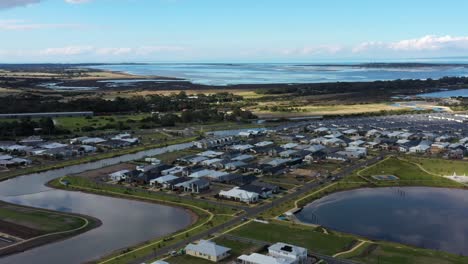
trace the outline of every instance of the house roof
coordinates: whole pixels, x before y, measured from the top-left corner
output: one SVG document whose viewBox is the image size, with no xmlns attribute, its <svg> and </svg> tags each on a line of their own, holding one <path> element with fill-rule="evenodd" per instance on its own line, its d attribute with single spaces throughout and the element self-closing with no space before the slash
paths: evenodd
<svg viewBox="0 0 468 264">
<path fill-rule="evenodd" d="M 253 192 L 259 194 L 263 194 L 261 193 L 271 191 L 271 189 L 264 187 L 256 185 L 250 184 L 247 185 L 245 185 L 238 188 L 249 192 Z"/>
<path fill-rule="evenodd" d="M 277 258 L 270 256 L 265 255 L 256 253 L 252 253 L 251 255 L 241 255 L 238 259 L 249 263 L 253 263 L 272 264 L 292 264 L 290 263 L 292 262 L 282 258 Z"/>
<path fill-rule="evenodd" d="M 200 240 L 197 244 L 191 244 L 187 245 L 185 249 L 209 255 L 210 256 L 220 256 L 230 251 L 231 249 L 226 247 L 220 246 L 213 242 L 204 240 Z"/>
<path fill-rule="evenodd" d="M 165 175 L 167 176 L 163 176 L 152 180 L 149 182 L 156 182 L 160 184 L 162 184 L 168 182 L 172 180 L 178 179 L 179 177 L 172 175 Z"/>
<path fill-rule="evenodd" d="M 257 197 L 258 197 L 258 193 L 244 190 L 239 187 L 235 187 L 227 191 L 225 191 L 221 190 L 219 194 L 223 196 L 236 197 L 243 199 L 248 198 L 246 199 L 251 199 Z"/>
<path fill-rule="evenodd" d="M 303 255 L 307 253 L 307 249 L 300 247 L 284 243 L 280 242 L 277 243 L 269 247 L 268 249 L 272 251 L 281 252 L 286 252 L 289 254 L 293 254 L 297 256 L 299 255 Z"/>
</svg>

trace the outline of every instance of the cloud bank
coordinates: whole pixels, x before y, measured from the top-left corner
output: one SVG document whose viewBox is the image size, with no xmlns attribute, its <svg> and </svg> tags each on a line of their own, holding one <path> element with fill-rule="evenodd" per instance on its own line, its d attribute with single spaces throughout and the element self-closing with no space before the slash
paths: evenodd
<svg viewBox="0 0 468 264">
<path fill-rule="evenodd" d="M 468 36 L 452 36 L 448 35 L 444 36 L 431 35 L 427 35 L 420 38 L 416 38 L 412 39 L 402 40 L 394 42 L 364 42 L 354 47 L 353 50 L 354 53 L 360 53 L 370 51 L 388 51 L 407 52 L 411 51 L 415 52 L 440 51 L 468 51 Z"/>
</svg>

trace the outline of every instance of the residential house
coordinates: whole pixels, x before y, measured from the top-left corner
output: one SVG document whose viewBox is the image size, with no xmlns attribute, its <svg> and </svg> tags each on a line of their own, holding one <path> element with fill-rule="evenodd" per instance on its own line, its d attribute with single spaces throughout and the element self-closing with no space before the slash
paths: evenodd
<svg viewBox="0 0 468 264">
<path fill-rule="evenodd" d="M 204 179 L 191 179 L 191 180 L 180 183 L 175 185 L 175 188 L 184 188 L 182 189 L 186 192 L 199 193 L 210 188 L 210 182 Z"/>
<path fill-rule="evenodd" d="M 244 185 L 239 187 L 239 189 L 249 192 L 252 192 L 257 194 L 262 198 L 266 199 L 270 197 L 272 197 L 271 196 L 273 192 L 271 189 L 257 185 L 251 184 L 247 184 L 249 185 Z"/>
<path fill-rule="evenodd" d="M 234 142 L 235 138 L 231 136 L 227 136 L 225 137 L 221 137 L 205 139 L 198 141 L 194 142 L 194 146 L 200 149 L 207 149 L 215 147 L 223 146 L 231 143 Z"/>
<path fill-rule="evenodd" d="M 231 171 L 237 170 L 245 167 L 246 165 L 247 167 L 247 163 L 240 161 L 235 161 L 225 164 L 224 167 L 225 169 Z"/>
<path fill-rule="evenodd" d="M 231 249 L 226 247 L 220 246 L 215 243 L 211 241 L 204 240 L 200 240 L 197 244 L 190 244 L 185 247 L 185 254 L 200 258 L 206 259 L 213 262 L 217 262 L 226 258 L 230 256 Z"/>
<path fill-rule="evenodd" d="M 254 203 L 258 201 L 260 196 L 256 193 L 255 192 L 251 192 L 240 189 L 240 187 L 235 187 L 227 191 L 220 191 L 219 196 L 220 197 L 226 199 L 238 201 L 248 203 Z"/>
<path fill-rule="evenodd" d="M 116 172 L 115 172 L 108 175 L 111 180 L 114 181 L 118 181 L 125 180 L 125 179 L 127 175 L 130 171 L 128 170 L 121 170 Z"/>
<path fill-rule="evenodd" d="M 168 174 L 170 175 L 166 175 L 153 179 L 152 178 L 149 182 L 150 186 L 158 186 L 158 185 L 162 186 L 166 188 L 166 184 L 171 181 L 180 178 L 174 175 Z"/>
<path fill-rule="evenodd" d="M 307 260 L 308 256 L 307 249 L 302 247 L 295 246 L 293 245 L 280 242 L 278 242 L 268 248 L 268 255 L 281 259 L 291 260 L 294 261 L 289 263 L 300 264 L 305 264 Z"/>
</svg>

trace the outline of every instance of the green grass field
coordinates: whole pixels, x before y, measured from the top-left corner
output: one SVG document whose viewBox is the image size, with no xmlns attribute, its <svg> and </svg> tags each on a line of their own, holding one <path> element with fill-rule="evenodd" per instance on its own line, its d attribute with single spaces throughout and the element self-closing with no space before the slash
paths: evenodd
<svg viewBox="0 0 468 264">
<path fill-rule="evenodd" d="M 401 264 L 424 264 L 428 263 L 447 264 L 457 264 L 468 263 L 468 257 L 464 257 L 439 251 L 415 248 L 403 245 L 383 242 L 375 244 L 373 250 L 371 243 L 361 249 L 356 251 L 353 255 L 348 255 L 347 258 L 358 262 L 373 264 L 392 264 L 396 263 Z"/>
<path fill-rule="evenodd" d="M 136 121 L 140 121 L 145 118 L 150 116 L 150 114 L 136 114 L 132 115 L 122 115 L 100 116 L 96 116 L 91 118 L 83 117 L 60 117 L 54 119 L 57 125 L 65 129 L 76 132 L 76 131 L 80 131 L 81 128 L 86 127 L 92 127 L 96 128 L 103 127 L 110 124 L 116 124 L 119 122 L 127 123 L 131 123 Z"/>
<path fill-rule="evenodd" d="M 70 215 L 61 214 L 29 208 L 10 205 L 0 204 L 0 219 L 7 222 L 37 230 L 44 234 L 56 232 L 72 230 L 81 227 L 86 223 L 84 219 Z"/>
<path fill-rule="evenodd" d="M 410 161 L 420 164 L 425 169 L 430 172 L 438 175 L 443 176 L 453 175 L 454 171 L 457 175 L 461 175 L 465 174 L 468 175 L 468 161 L 449 160 L 441 159 L 436 159 L 422 158 L 410 156 L 406 158 Z"/>
<path fill-rule="evenodd" d="M 445 187 L 461 187 L 464 186 L 451 180 L 438 176 L 432 175 L 422 170 L 416 165 L 406 161 L 393 157 L 391 157 L 383 161 L 360 172 L 361 175 L 369 179 L 380 186 L 384 186 L 388 185 L 391 186 L 395 185 L 406 186 L 422 186 Z M 399 180 L 393 181 L 379 181 L 370 177 L 374 175 L 394 175 L 400 178 Z M 439 166 L 444 166 L 442 162 Z M 427 161 L 430 162 L 434 160 L 432 159 Z"/>
<path fill-rule="evenodd" d="M 313 227 L 289 224 L 271 223 L 267 224 L 252 222 L 232 232 L 233 235 L 274 243 L 279 242 L 283 242 L 301 246 L 318 253 L 330 255 L 341 251 L 349 246 L 355 239 L 350 236 L 331 234 L 328 235 L 321 232 L 317 232 Z"/>
</svg>

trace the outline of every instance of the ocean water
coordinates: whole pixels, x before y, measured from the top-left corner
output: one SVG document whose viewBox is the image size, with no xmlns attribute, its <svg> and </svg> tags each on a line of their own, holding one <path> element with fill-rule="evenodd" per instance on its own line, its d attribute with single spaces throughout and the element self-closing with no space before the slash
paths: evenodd
<svg viewBox="0 0 468 264">
<path fill-rule="evenodd" d="M 460 97 L 468 97 L 468 89 L 457 89 L 459 90 L 454 90 L 444 91 L 429 93 L 422 94 L 418 95 L 421 97 L 430 98 L 441 98 Z"/>
<path fill-rule="evenodd" d="M 214 85 L 255 84 L 284 83 L 318 83 L 344 81 L 349 82 L 404 79 L 438 79 L 447 76 L 468 76 L 468 65 L 451 65 L 408 67 L 397 67 L 393 66 L 381 68 L 360 66 L 359 64 L 337 65 L 280 64 L 191 64 L 173 63 L 169 64 L 157 63 L 159 64 L 129 65 L 104 65 L 92 67 L 100 69 L 124 72 L 139 75 L 148 75 L 180 78 L 197 84 Z"/>
</svg>

